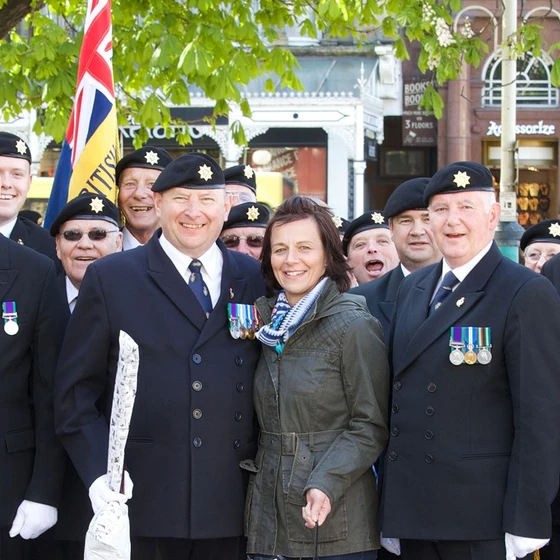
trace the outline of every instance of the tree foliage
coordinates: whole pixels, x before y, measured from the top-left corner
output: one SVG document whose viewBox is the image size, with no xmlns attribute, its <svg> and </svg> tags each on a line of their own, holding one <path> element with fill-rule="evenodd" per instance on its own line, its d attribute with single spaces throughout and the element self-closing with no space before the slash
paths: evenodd
<svg viewBox="0 0 560 560">
<path fill-rule="evenodd" d="M 381 35 L 393 43 L 398 57 L 408 58 L 405 39 L 422 43 L 419 68 L 433 73 L 433 87 L 427 89 L 423 102 L 425 108 L 440 117 L 443 105 L 436 86 L 457 77 L 462 61 L 477 66 L 487 55 L 489 44 L 478 31 L 456 33 L 452 31 L 453 14 L 462 8 L 460 0 L 221 0 L 113 0 L 113 65 L 120 123 L 133 122 L 143 125 L 135 137 L 138 145 L 147 140 L 147 127 L 172 125 L 169 107 L 189 105 L 196 91 L 215 101 L 214 115 L 226 114 L 231 103 L 238 104 L 243 114 L 250 115 L 250 107 L 239 89 L 260 75 L 277 74 L 282 87 L 302 89 L 295 72 L 297 60 L 280 41 L 282 29 L 299 25 L 302 34 L 314 37 L 318 31 L 333 37 L 351 37 L 366 47 Z M 63 138 L 72 106 L 85 11 L 85 0 L 0 0 L 0 21 L 14 25 L 14 9 L 18 8 L 27 32 L 20 35 L 14 27 L 0 43 L 0 65 L 2 72 L 0 107 L 4 120 L 14 119 L 24 110 L 38 109 L 36 132 L 44 131 L 58 140 Z M 517 50 L 536 52 L 543 48 L 539 25 L 533 24 L 520 29 L 516 38 Z M 553 80 L 560 81 L 560 63 L 555 61 L 552 71 Z M 236 122 L 231 125 L 238 141 L 243 140 L 243 131 Z M 273 80 L 266 80 L 265 90 L 274 91 Z M 189 142 L 187 126 L 179 142 Z M 554 53 L 558 44 L 549 47 Z"/>
</svg>

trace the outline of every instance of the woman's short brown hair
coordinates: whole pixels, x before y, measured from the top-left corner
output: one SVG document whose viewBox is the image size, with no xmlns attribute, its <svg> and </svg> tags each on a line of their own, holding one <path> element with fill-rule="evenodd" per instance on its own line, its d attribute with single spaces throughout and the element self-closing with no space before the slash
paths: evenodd
<svg viewBox="0 0 560 560">
<path fill-rule="evenodd" d="M 262 269 L 269 296 L 281 289 L 273 273 L 271 262 L 271 236 L 273 228 L 278 225 L 282 225 L 308 218 L 313 219 L 317 224 L 326 257 L 326 270 L 325 275 L 334 281 L 341 292 L 348 290 L 351 285 L 348 273 L 351 269 L 347 263 L 343 253 L 339 233 L 333 221 L 332 215 L 326 207 L 321 206 L 310 198 L 302 196 L 292 196 L 283 202 L 277 209 L 265 231 L 261 256 Z"/>
</svg>

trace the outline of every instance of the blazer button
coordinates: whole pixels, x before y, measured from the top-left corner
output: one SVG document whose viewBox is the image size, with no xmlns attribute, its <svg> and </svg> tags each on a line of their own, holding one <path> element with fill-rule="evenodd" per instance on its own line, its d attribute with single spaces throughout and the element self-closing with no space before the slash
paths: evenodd
<svg viewBox="0 0 560 560">
<path fill-rule="evenodd" d="M 244 362 L 242 357 L 238 356 L 236 357 L 235 358 L 235 363 L 239 366 L 243 365 Z"/>
<path fill-rule="evenodd" d="M 193 440 L 193 446 L 197 448 L 200 448 L 202 445 L 202 439 L 199 437 L 195 437 Z"/>
<path fill-rule="evenodd" d="M 392 411 L 394 414 L 398 413 L 399 409 L 399 406 L 397 404 L 393 404 L 395 405 L 392 405 Z"/>
<path fill-rule="evenodd" d="M 199 409 L 194 409 L 192 412 L 193 418 L 199 420 L 202 416 L 203 415 L 201 410 Z"/>
<path fill-rule="evenodd" d="M 434 434 L 431 430 L 427 430 L 424 435 L 424 437 L 428 440 L 429 440 L 433 439 L 434 435 Z"/>
<path fill-rule="evenodd" d="M 396 391 L 400 390 L 402 386 L 402 383 L 400 381 L 396 381 L 393 386 Z"/>
<path fill-rule="evenodd" d="M 242 413 L 238 411 L 236 411 L 234 417 L 236 421 L 240 421 L 242 418 Z"/>
<path fill-rule="evenodd" d="M 399 429 L 397 427 L 393 427 L 391 430 L 391 435 L 395 437 L 398 436 L 399 432 Z"/>
<path fill-rule="evenodd" d="M 390 451 L 392 452 L 389 452 L 388 456 L 391 461 L 395 461 L 397 459 L 398 455 L 395 451 Z"/>
<path fill-rule="evenodd" d="M 192 357 L 192 361 L 196 364 L 200 364 L 202 362 L 202 358 L 199 354 L 195 353 Z"/>
<path fill-rule="evenodd" d="M 202 382 L 198 381 L 194 381 L 192 384 L 192 388 L 193 390 L 198 392 L 202 390 L 203 384 L 202 386 Z"/>
<path fill-rule="evenodd" d="M 425 411 L 426 415 L 431 416 L 433 416 L 435 412 L 435 408 L 432 406 L 428 406 Z"/>
<path fill-rule="evenodd" d="M 433 463 L 434 459 L 433 455 L 429 454 L 426 454 L 425 457 L 425 461 L 429 464 Z"/>
<path fill-rule="evenodd" d="M 432 383 L 430 383 L 427 388 L 427 389 L 430 393 L 434 393 L 435 392 L 437 388 L 436 384 Z"/>
<path fill-rule="evenodd" d="M 234 449 L 238 449 L 241 445 L 241 441 L 239 440 L 235 440 L 233 443 L 233 445 Z"/>
<path fill-rule="evenodd" d="M 236 391 L 240 393 L 244 391 L 244 387 L 243 383 L 237 383 L 236 386 Z"/>
</svg>

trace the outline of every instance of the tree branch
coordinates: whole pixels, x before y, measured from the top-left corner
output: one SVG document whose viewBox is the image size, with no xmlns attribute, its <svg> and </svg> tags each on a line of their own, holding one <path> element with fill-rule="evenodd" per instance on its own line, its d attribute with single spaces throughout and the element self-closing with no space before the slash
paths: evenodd
<svg viewBox="0 0 560 560">
<path fill-rule="evenodd" d="M 0 37 L 4 37 L 21 21 L 29 14 L 33 11 L 41 9 L 45 4 L 45 0 L 8 0 L 6 4 L 0 9 Z"/>
</svg>

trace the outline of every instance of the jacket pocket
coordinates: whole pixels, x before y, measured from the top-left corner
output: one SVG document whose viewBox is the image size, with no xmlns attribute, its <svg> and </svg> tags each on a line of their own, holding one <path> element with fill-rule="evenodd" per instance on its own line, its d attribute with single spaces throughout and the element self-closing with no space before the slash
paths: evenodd
<svg viewBox="0 0 560 560">
<path fill-rule="evenodd" d="M 240 468 L 250 473 L 248 485 L 245 502 L 244 517 L 244 534 L 247 538 L 249 536 L 250 528 L 251 508 L 255 489 L 256 476 L 260 469 L 253 459 L 247 459 L 240 462 Z"/>
<path fill-rule="evenodd" d="M 14 453 L 35 448 L 35 430 L 31 428 L 19 430 L 6 433 L 5 436 L 6 448 L 8 453 Z"/>
<path fill-rule="evenodd" d="M 485 454 L 466 454 L 461 456 L 461 460 L 470 460 L 491 459 L 508 458 L 512 455 L 509 453 L 487 453 Z"/>
</svg>

